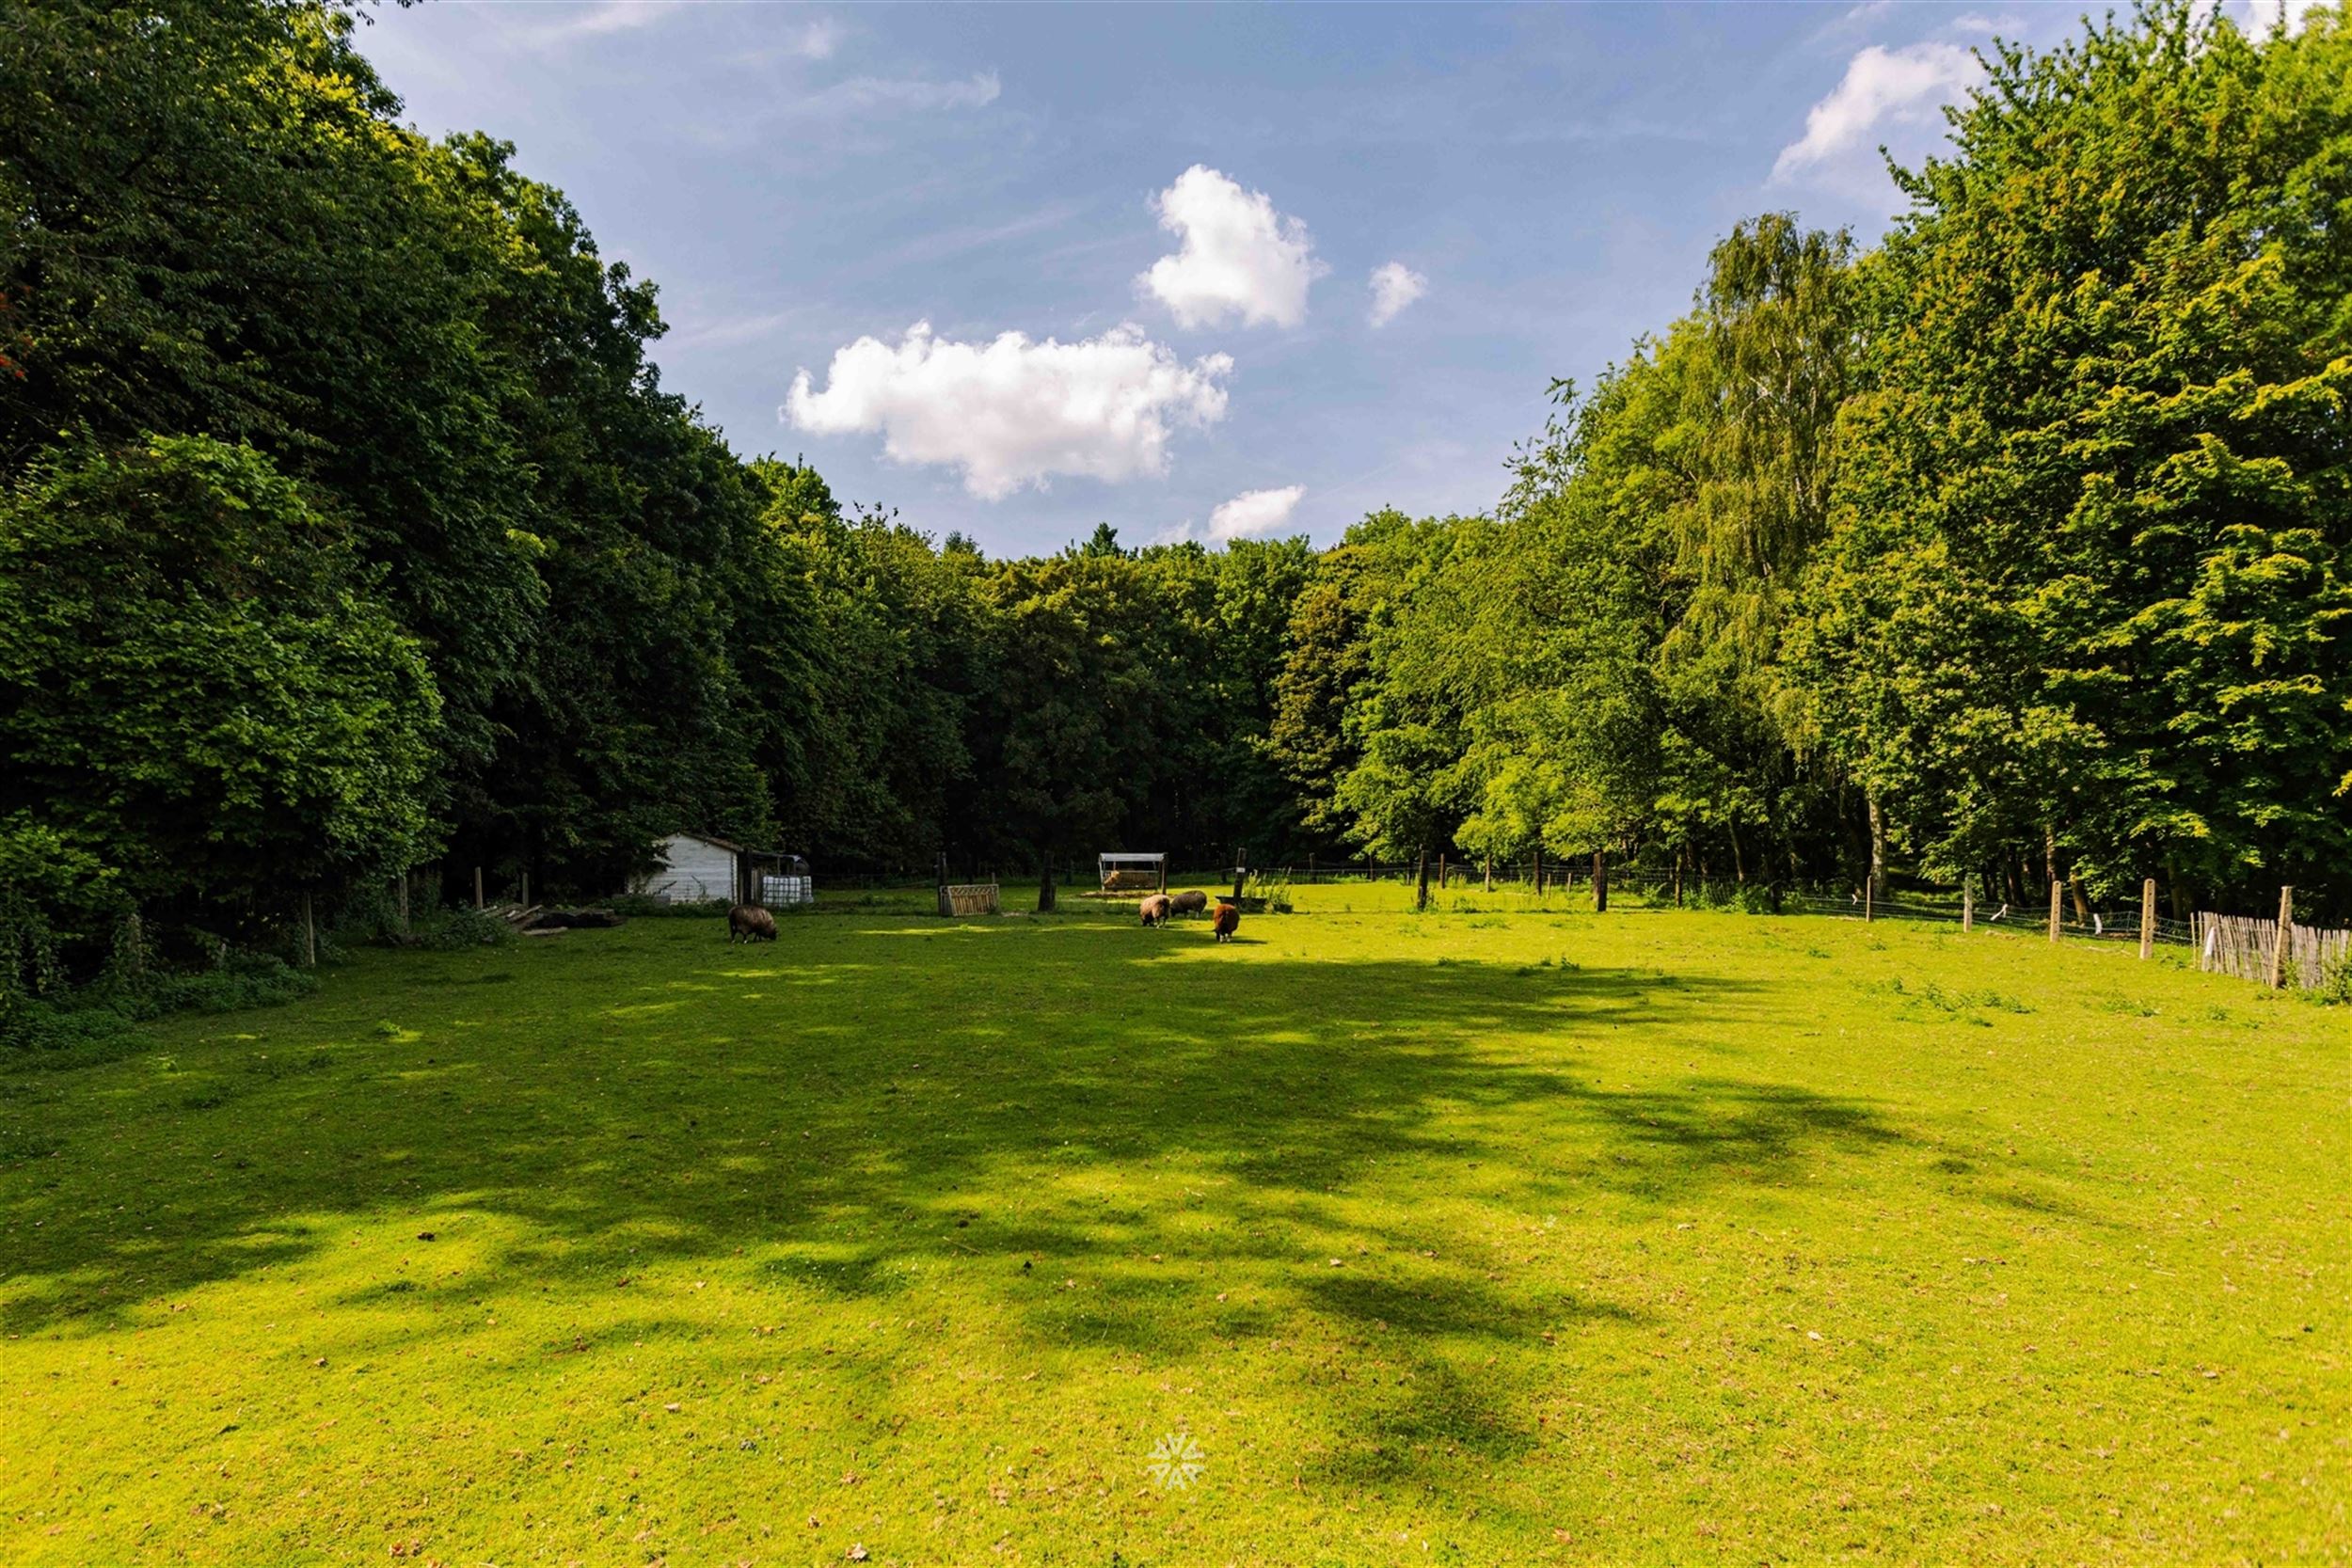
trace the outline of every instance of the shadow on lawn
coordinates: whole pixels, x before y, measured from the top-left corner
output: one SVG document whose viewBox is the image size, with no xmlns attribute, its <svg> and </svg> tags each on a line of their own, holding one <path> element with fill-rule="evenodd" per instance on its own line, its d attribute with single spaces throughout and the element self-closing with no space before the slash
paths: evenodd
<svg viewBox="0 0 2352 1568">
<path fill-rule="evenodd" d="M 1632 1317 L 1609 1301 L 1508 1294 L 1485 1286 L 1440 1216 L 1415 1211 L 1413 1180 L 1507 1162 L 1520 1203 L 1600 1191 L 1664 1201 L 1719 1182 L 1782 1183 L 1819 1152 L 1871 1150 L 1902 1138 L 1867 1105 L 1787 1086 L 1708 1078 L 1679 1089 L 1608 1087 L 1593 1049 L 1700 1020 L 1735 1022 L 1763 999 L 1727 980 L 1468 962 L 1232 960 L 1109 922 L 854 927 L 848 921 L 795 924 L 803 943 L 751 950 L 666 937 L 605 948 L 594 933 L 507 964 L 532 984 L 497 985 L 453 960 L 445 979 L 378 958 L 374 974 L 405 988 L 397 1038 L 338 1019 L 328 995 L 267 1018 L 271 1061 L 248 1045 L 208 1044 L 169 1079 L 138 1063 L 104 1070 L 100 1100 L 61 1116 L 57 1155 L 0 1170 L 11 1275 L 43 1279 L 0 1312 L 8 1333 L 107 1324 L 123 1307 L 309 1253 L 301 1215 L 424 1216 L 452 1204 L 516 1217 L 564 1243 L 508 1259 L 511 1268 L 599 1291 L 653 1261 L 749 1252 L 760 1277 L 834 1298 L 883 1298 L 922 1270 L 976 1279 L 1010 1323 L 1041 1341 L 1160 1355 L 1201 1339 L 1276 1332 L 1280 1316 L 1262 1307 L 1200 1307 L 1205 1272 L 1276 1270 L 1309 1308 L 1337 1321 L 1419 1338 L 1523 1341 L 1575 1322 Z M 1462 1408 L 1430 1417 L 1456 1432 L 1502 1429 L 1432 1361 L 1423 1386 Z M 1374 1207 L 1392 1171 L 1400 1202 Z"/>
</svg>

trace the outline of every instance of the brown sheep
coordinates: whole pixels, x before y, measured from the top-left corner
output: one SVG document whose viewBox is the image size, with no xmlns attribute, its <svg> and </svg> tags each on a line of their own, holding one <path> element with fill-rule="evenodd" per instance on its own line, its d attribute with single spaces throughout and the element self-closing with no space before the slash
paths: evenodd
<svg viewBox="0 0 2352 1568">
<path fill-rule="evenodd" d="M 1179 914 L 1198 914 L 1205 911 L 1207 905 L 1207 894 L 1197 890 L 1190 890 L 1174 895 L 1170 900 L 1172 912 Z"/>
<path fill-rule="evenodd" d="M 755 940 L 776 941 L 777 931 L 773 915 L 767 909 L 755 906 L 738 906 L 731 909 L 728 916 L 730 943 L 739 941 L 747 943 Z"/>
<path fill-rule="evenodd" d="M 1164 895 L 1154 895 L 1142 899 L 1140 905 L 1141 924 L 1147 927 L 1166 925 L 1170 913 L 1170 898 Z"/>
<path fill-rule="evenodd" d="M 1215 912 L 1213 927 L 1216 942 L 1229 942 L 1238 927 L 1240 912 L 1237 907 L 1230 903 L 1219 902 Z"/>
</svg>

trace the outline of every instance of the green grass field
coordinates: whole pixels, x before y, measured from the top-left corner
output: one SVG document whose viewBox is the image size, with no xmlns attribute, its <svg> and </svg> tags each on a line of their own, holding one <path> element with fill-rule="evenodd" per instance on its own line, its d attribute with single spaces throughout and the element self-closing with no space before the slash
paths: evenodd
<svg viewBox="0 0 2352 1568">
<path fill-rule="evenodd" d="M 1402 889 L 1299 889 L 1302 913 L 1249 919 L 1229 948 L 1199 923 L 1149 932 L 1108 909 L 956 925 L 856 907 L 786 922 L 775 945 L 729 947 L 716 920 L 657 920 L 465 954 L 358 954 L 295 1006 L 150 1026 L 151 1052 L 76 1070 L 0 1074 L 0 1562 L 33 1563 L 813 1563 L 1328 1564 L 1820 1560 L 2286 1562 L 2349 1557 L 2352 1016 L 2160 961 L 1998 934 L 1691 912 L 1543 913 L 1510 896 L 1447 895 L 1450 913 L 1406 915 Z M 1192 1484 L 1163 1488 L 1148 1465 L 1168 1438 L 1199 1456 Z"/>
</svg>

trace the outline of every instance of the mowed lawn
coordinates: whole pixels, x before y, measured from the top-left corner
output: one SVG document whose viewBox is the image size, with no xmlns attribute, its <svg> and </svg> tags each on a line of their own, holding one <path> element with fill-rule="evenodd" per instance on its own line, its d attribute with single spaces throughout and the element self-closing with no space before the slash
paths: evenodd
<svg viewBox="0 0 2352 1568">
<path fill-rule="evenodd" d="M 787 920 L 774 945 L 729 947 L 716 920 L 654 920 L 466 954 L 358 954 L 294 1007 L 152 1025 L 154 1051 L 80 1070 L 0 1076 L 0 1562 L 42 1563 L 1481 1563 L 1609 1560 L 2327 1561 L 2350 1556 L 2347 1261 L 2352 1259 L 2352 1016 L 2134 955 L 2005 934 L 1694 912 L 1541 913 L 1501 895 L 1416 918 L 1365 888 L 1301 890 L 1307 913 L 1250 918 L 1229 948 L 1199 923 L 1151 932 L 1108 911 L 957 924 L 866 910 Z M 1158 1483 L 1155 1446 L 1198 1463 L 1189 1486 Z"/>
</svg>

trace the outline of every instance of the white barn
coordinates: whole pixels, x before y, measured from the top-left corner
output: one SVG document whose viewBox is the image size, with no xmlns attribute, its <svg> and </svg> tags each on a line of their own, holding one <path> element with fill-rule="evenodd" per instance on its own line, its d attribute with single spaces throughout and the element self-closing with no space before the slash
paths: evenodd
<svg viewBox="0 0 2352 1568">
<path fill-rule="evenodd" d="M 755 903 L 771 907 L 814 902 L 813 882 L 805 863 L 795 857 L 752 850 L 717 835 L 681 832 L 667 836 L 655 847 L 659 864 L 632 879 L 630 892 L 667 903 L 723 901 L 732 904 Z"/>
</svg>

